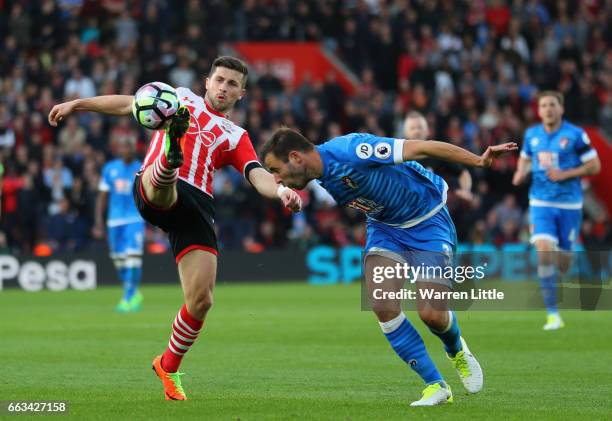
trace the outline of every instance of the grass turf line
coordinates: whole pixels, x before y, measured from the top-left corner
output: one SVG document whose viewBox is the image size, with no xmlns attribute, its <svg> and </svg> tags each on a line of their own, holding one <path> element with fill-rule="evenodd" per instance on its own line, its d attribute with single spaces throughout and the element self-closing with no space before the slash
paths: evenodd
<svg viewBox="0 0 612 421">
<path fill-rule="evenodd" d="M 408 408 L 410 401 L 418 399 L 423 388 L 419 378 L 394 355 L 371 313 L 360 311 L 360 290 L 358 285 L 314 286 L 296 283 L 288 284 L 220 284 L 215 291 L 215 304 L 199 340 L 185 358 L 183 383 L 190 400 L 183 402 L 165 402 L 160 383 L 149 367 L 153 357 L 163 351 L 170 335 L 170 324 L 183 299 L 178 286 L 144 286 L 144 310 L 136 314 L 117 314 L 112 311 L 121 294 L 119 288 L 102 288 L 87 292 L 74 291 L 30 293 L 14 290 L 0 292 L 0 337 L 3 375 L 0 379 L 0 400 L 68 400 L 72 419 L 158 419 L 183 418 L 239 420 L 281 419 L 285 420 L 322 419 L 338 420 L 383 419 L 489 419 L 494 416 L 506 419 L 602 419 L 612 415 L 612 328 L 612 312 L 563 312 L 567 327 L 557 332 L 542 332 L 543 312 L 458 312 L 464 337 L 484 368 L 485 388 L 479 395 L 465 396 L 460 382 L 443 353 L 441 342 L 429 333 L 413 312 L 408 316 L 421 333 L 432 356 L 455 393 L 455 404 L 432 408 Z"/>
</svg>

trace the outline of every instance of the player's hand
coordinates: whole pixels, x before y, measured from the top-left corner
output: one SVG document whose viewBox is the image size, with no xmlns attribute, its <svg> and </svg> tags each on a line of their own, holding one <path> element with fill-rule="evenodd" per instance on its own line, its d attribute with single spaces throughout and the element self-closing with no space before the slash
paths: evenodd
<svg viewBox="0 0 612 421">
<path fill-rule="evenodd" d="M 494 159 L 505 153 L 506 153 L 518 150 L 518 146 L 517 143 L 511 142 L 501 144 L 499 145 L 489 146 L 484 153 L 480 156 L 480 167 L 490 167 Z"/>
<path fill-rule="evenodd" d="M 470 202 L 472 201 L 474 197 L 473 193 L 469 190 L 463 189 L 457 189 L 455 192 L 457 196 L 461 199 L 465 201 Z"/>
<path fill-rule="evenodd" d="M 96 239 L 103 239 L 104 235 L 104 231 L 103 227 L 99 225 L 95 225 L 92 229 L 92 236 Z"/>
<path fill-rule="evenodd" d="M 518 186 L 524 182 L 526 174 L 522 172 L 516 171 L 513 176 L 512 183 L 514 186 Z"/>
<path fill-rule="evenodd" d="M 552 168 L 548 170 L 546 174 L 549 179 L 554 182 L 559 182 L 564 181 L 568 178 L 567 177 L 564 171 L 557 169 Z"/>
<path fill-rule="evenodd" d="M 190 112 L 188 108 L 184 106 L 181 106 L 173 117 L 168 128 L 168 133 L 171 139 L 179 139 L 183 137 L 187 131 L 189 127 L 190 117 Z"/>
<path fill-rule="evenodd" d="M 302 207 L 302 201 L 299 195 L 292 189 L 287 188 L 282 191 L 280 198 L 284 206 L 288 208 L 293 212 L 300 212 Z"/>
<path fill-rule="evenodd" d="M 48 121 L 51 126 L 57 127 L 58 123 L 64 121 L 66 117 L 73 113 L 76 107 L 76 101 L 70 101 L 59 104 L 55 105 L 51 110 L 48 116 Z"/>
</svg>

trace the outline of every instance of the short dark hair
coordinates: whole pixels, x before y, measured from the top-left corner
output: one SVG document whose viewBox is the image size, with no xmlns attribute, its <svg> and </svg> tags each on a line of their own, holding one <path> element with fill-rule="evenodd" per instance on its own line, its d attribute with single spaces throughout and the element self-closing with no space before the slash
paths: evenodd
<svg viewBox="0 0 612 421">
<path fill-rule="evenodd" d="M 283 162 L 288 162 L 288 156 L 291 151 L 309 152 L 314 149 L 314 144 L 296 130 L 285 127 L 276 130 L 268 141 L 263 146 L 260 153 L 263 161 L 267 155 L 271 153 Z"/>
<path fill-rule="evenodd" d="M 243 74 L 243 87 L 246 86 L 247 79 L 248 75 L 248 68 L 245 62 L 235 57 L 231 56 L 219 56 L 213 61 L 209 75 L 210 77 L 214 73 L 217 67 L 222 67 L 237 71 Z"/>
<path fill-rule="evenodd" d="M 563 106 L 564 102 L 564 98 L 562 94 L 558 91 L 550 90 L 546 90 L 541 92 L 540 92 L 537 97 L 538 101 L 538 105 L 540 100 L 544 97 L 553 97 L 557 99 L 559 103 L 559 104 Z"/>
</svg>

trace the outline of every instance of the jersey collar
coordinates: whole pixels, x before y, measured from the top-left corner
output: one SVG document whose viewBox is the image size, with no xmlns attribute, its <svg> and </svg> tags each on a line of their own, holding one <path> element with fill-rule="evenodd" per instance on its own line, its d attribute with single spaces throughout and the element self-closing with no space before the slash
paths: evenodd
<svg viewBox="0 0 612 421">
<path fill-rule="evenodd" d="M 323 146 L 322 144 L 320 145 L 315 145 L 315 149 L 318 151 L 322 164 L 322 173 L 318 180 L 321 180 L 327 177 L 328 167 L 327 162 L 327 158 L 325 149 L 321 146 Z"/>
<path fill-rule="evenodd" d="M 563 129 L 566 124 L 566 122 L 563 118 L 559 127 L 556 131 L 548 133 L 545 128 L 543 122 L 542 125 L 542 129 L 546 136 L 550 138 L 557 134 Z"/>
</svg>

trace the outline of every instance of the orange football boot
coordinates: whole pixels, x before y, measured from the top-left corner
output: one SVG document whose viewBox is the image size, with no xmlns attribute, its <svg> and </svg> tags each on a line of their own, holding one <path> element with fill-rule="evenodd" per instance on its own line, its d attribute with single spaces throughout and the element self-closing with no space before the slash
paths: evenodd
<svg viewBox="0 0 612 421">
<path fill-rule="evenodd" d="M 186 400 L 187 398 L 182 387 L 180 377 L 183 373 L 179 372 L 173 373 L 169 373 L 163 370 L 161 363 L 162 356 L 158 355 L 152 362 L 152 368 L 156 374 L 162 381 L 165 391 L 165 396 L 166 400 Z"/>
</svg>

